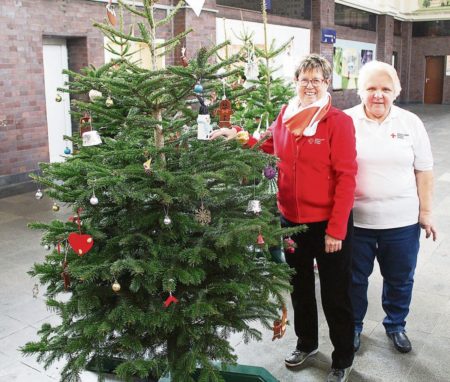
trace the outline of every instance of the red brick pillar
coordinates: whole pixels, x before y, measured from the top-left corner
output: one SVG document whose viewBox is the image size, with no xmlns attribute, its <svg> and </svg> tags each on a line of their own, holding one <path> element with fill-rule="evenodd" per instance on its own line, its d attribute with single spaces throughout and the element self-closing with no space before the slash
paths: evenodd
<svg viewBox="0 0 450 382">
<path fill-rule="evenodd" d="M 216 0 L 206 0 L 201 13 L 198 18 L 191 8 L 187 6 L 181 9 L 179 13 L 175 16 L 174 25 L 174 34 L 180 33 L 191 28 L 194 30 L 187 35 L 183 41 L 175 50 L 175 64 L 180 64 L 181 50 L 182 45 L 186 47 L 186 55 L 188 59 L 192 58 L 201 46 L 210 47 L 215 44 L 216 38 L 216 16 L 217 12 L 216 7 Z"/>
<path fill-rule="evenodd" d="M 410 84 L 411 62 L 412 38 L 412 22 L 402 22 L 401 39 L 401 52 L 399 52 L 401 72 L 399 74 L 402 90 L 400 95 L 399 100 L 403 102 L 408 102 L 410 98 L 409 93 L 410 95 L 409 82 Z"/>
<path fill-rule="evenodd" d="M 324 0 L 320 1 L 312 1 L 312 9 L 311 16 L 312 20 L 311 41 L 311 53 L 318 53 L 324 56 L 332 63 L 333 61 L 333 44 L 323 43 L 321 41 L 321 32 L 322 28 L 329 28 L 334 29 L 334 14 L 335 0 Z"/>
<path fill-rule="evenodd" d="M 385 62 L 391 64 L 392 62 L 393 47 L 394 35 L 394 20 L 393 16 L 387 15 L 378 15 L 377 20 L 377 60 Z"/>
</svg>

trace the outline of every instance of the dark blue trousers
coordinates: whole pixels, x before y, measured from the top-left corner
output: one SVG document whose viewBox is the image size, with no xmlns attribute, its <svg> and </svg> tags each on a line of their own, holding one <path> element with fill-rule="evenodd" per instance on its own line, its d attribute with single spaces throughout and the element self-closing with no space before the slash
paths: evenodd
<svg viewBox="0 0 450 382">
<path fill-rule="evenodd" d="M 354 227 L 354 235 L 352 265 L 352 286 L 351 293 L 355 322 L 355 331 L 361 333 L 363 326 L 363 322 L 368 306 L 367 293 L 369 277 L 373 270 L 375 257 L 377 259 L 383 279 L 382 306 L 386 314 L 383 324 L 387 333 L 400 332 L 404 330 L 411 300 L 414 279 L 414 275 L 419 247 L 420 227 L 418 223 L 413 225 L 390 229 L 367 229 Z"/>
<path fill-rule="evenodd" d="M 291 296 L 294 312 L 294 324 L 295 332 L 298 338 L 297 347 L 300 351 L 310 352 L 318 348 L 318 316 L 315 289 L 314 258 L 317 262 L 320 280 L 320 289 L 323 309 L 329 328 L 330 338 L 334 348 L 332 355 L 332 368 L 342 369 L 351 366 L 354 358 L 353 342 L 354 330 L 353 316 L 350 296 L 351 276 L 351 263 L 353 228 L 352 214 L 350 214 L 347 230 L 347 235 L 342 244 L 342 250 L 334 253 L 325 253 L 325 246 L 324 237 L 328 221 L 307 223 L 308 230 L 291 236 L 297 245 L 294 253 L 285 253 L 286 261 L 290 267 L 296 269 L 296 274 L 292 277 L 291 282 L 293 289 Z M 281 226 L 288 227 L 298 225 L 287 220 L 282 215 Z"/>
</svg>

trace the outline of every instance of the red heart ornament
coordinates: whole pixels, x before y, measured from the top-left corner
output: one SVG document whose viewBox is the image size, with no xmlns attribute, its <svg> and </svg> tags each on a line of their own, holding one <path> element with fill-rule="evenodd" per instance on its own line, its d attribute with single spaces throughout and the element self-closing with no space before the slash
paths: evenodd
<svg viewBox="0 0 450 382">
<path fill-rule="evenodd" d="M 80 256 L 82 256 L 88 252 L 92 247 L 94 243 L 92 236 L 87 234 L 79 234 L 74 232 L 70 234 L 69 233 L 68 240 L 70 245 L 74 251 L 76 253 Z"/>
</svg>

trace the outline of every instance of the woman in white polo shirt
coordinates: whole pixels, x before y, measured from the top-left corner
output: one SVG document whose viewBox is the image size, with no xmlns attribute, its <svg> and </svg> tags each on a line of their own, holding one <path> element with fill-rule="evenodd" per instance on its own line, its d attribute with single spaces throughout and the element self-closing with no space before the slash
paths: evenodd
<svg viewBox="0 0 450 382">
<path fill-rule="evenodd" d="M 431 220 L 431 213 L 433 178 L 433 161 L 429 139 L 423 124 L 416 115 L 392 104 L 402 89 L 395 69 L 391 65 L 377 61 L 371 61 L 361 68 L 358 80 L 358 90 L 362 103 L 345 111 L 353 120 L 356 131 L 356 138 L 358 170 L 353 213 L 355 226 L 352 265 L 352 298 L 355 320 L 354 349 L 358 351 L 360 344 L 360 334 L 363 328 L 363 321 L 368 305 L 367 297 L 368 279 L 373 269 L 375 257 L 377 259 L 383 279 L 382 305 L 386 314 L 383 323 L 387 334 L 398 351 L 406 353 L 412 349 L 411 344 L 405 333 L 406 317 L 408 313 L 412 295 L 413 281 L 419 247 L 420 228 L 425 229 L 427 239 L 430 235 L 436 241 L 436 231 Z"/>
</svg>

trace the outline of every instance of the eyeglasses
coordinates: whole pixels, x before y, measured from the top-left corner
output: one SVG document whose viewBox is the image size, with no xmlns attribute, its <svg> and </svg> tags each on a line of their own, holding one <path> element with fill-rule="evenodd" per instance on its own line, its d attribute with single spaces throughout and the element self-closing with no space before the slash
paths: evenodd
<svg viewBox="0 0 450 382">
<path fill-rule="evenodd" d="M 306 87 L 311 83 L 313 87 L 318 87 L 323 83 L 324 79 L 315 79 L 309 80 L 305 79 L 301 79 L 297 81 L 302 87 Z"/>
</svg>

